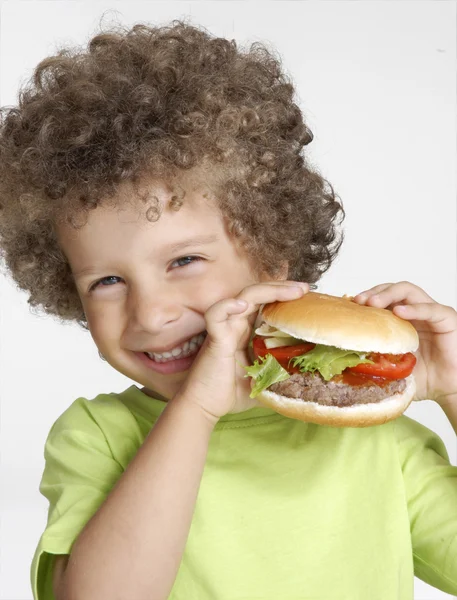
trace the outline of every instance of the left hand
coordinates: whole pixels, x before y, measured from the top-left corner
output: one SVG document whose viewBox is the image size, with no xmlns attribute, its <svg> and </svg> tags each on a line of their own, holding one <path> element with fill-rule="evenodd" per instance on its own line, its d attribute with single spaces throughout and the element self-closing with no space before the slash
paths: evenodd
<svg viewBox="0 0 457 600">
<path fill-rule="evenodd" d="M 442 406 L 452 402 L 457 407 L 457 311 L 452 307 L 439 304 L 434 300 L 421 288 L 409 282 L 403 281 L 398 283 L 387 283 L 375 286 L 359 294 L 353 298 L 358 304 L 389 309 L 398 317 L 410 321 L 417 331 L 419 336 L 419 347 L 415 354 L 417 361 L 413 372 L 416 382 L 417 388 L 414 400 L 432 399 Z"/>
</svg>

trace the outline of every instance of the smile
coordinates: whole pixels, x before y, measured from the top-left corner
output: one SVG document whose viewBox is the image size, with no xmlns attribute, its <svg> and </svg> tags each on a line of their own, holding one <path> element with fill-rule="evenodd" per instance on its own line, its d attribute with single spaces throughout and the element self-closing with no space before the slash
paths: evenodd
<svg viewBox="0 0 457 600">
<path fill-rule="evenodd" d="M 202 332 L 202 333 L 195 335 L 184 343 L 183 344 L 163 353 L 156 353 L 144 352 L 148 357 L 158 363 L 162 363 L 184 358 L 194 354 L 197 349 L 200 348 L 206 338 L 207 332 Z"/>
</svg>

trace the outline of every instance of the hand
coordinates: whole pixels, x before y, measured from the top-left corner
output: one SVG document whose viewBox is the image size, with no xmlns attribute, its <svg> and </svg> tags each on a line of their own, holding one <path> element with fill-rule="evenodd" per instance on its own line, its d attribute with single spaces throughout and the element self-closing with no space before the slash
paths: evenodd
<svg viewBox="0 0 457 600">
<path fill-rule="evenodd" d="M 419 334 L 419 350 L 414 353 L 417 359 L 413 373 L 415 377 L 417 388 L 414 400 L 432 399 L 442 406 L 450 402 L 457 404 L 457 313 L 454 308 L 437 303 L 421 288 L 408 282 L 404 281 L 397 283 L 389 283 L 378 285 L 363 292 L 354 297 L 355 302 L 375 307 L 390 309 L 397 316 L 411 322 Z"/>
<path fill-rule="evenodd" d="M 261 305 L 276 301 L 284 301 L 299 298 L 309 290 L 309 285 L 301 282 L 283 281 L 276 281 L 251 285 L 242 290 L 236 298 L 224 299 L 211 306 L 205 314 L 207 336 L 191 368 L 187 378 L 177 395 L 181 400 L 195 402 L 211 420 L 216 420 L 228 413 L 240 412 L 259 405 L 255 399 L 249 398 L 251 383 L 243 367 L 251 364 L 247 354 L 247 349 L 254 323 Z"/>
</svg>

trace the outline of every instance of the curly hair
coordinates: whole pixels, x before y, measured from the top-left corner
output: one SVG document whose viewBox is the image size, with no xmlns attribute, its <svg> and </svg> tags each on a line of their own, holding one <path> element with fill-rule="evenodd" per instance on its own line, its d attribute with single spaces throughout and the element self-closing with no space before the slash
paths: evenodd
<svg viewBox="0 0 457 600">
<path fill-rule="evenodd" d="M 343 233 L 337 236 L 337 219 L 344 220 L 344 210 L 332 187 L 303 156 L 303 147 L 314 139 L 294 99 L 294 88 L 274 50 L 257 41 L 244 50 L 233 40 L 215 37 L 205 30 L 180 19 L 160 27 L 139 23 L 130 28 L 116 26 L 100 31 L 88 41 L 87 48 L 61 48 L 38 64 L 31 78 L 19 91 L 17 106 L 0 108 L 0 257 L 19 288 L 29 293 L 28 304 L 65 321 L 75 321 L 87 330 L 87 323 L 69 264 L 57 241 L 56 226 L 61 221 L 81 228 L 90 211 L 105 202 L 116 202 L 116 193 L 123 182 L 139 183 L 147 177 L 175 183 L 192 172 L 213 183 L 218 203 L 231 234 L 261 271 L 276 275 L 284 261 L 289 261 L 289 278 L 314 284 L 332 263 L 343 241 Z M 147 205 L 146 217 L 151 221 L 160 218 L 156 198 L 138 194 Z M 185 199 L 175 196 L 173 201 L 177 210 Z"/>
</svg>

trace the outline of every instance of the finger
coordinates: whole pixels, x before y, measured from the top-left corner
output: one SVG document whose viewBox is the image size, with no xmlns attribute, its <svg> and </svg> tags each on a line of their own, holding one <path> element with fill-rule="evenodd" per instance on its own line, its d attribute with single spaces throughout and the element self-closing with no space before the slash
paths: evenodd
<svg viewBox="0 0 457 600">
<path fill-rule="evenodd" d="M 209 336 L 215 338 L 223 338 L 226 329 L 220 326 L 231 319 L 240 317 L 247 318 L 251 315 L 258 312 L 260 305 L 275 301 L 283 301 L 295 299 L 302 296 L 307 288 L 307 284 L 294 285 L 290 283 L 280 283 L 274 282 L 272 283 L 255 284 L 246 288 L 235 298 L 222 300 L 211 306 L 205 314 L 206 326 Z"/>
<path fill-rule="evenodd" d="M 257 311 L 261 304 L 271 302 L 278 300 L 285 300 L 297 298 L 304 294 L 303 287 L 291 285 L 281 285 L 257 284 L 254 286 L 249 286 L 257 289 L 240 293 L 237 298 L 227 299 L 221 300 L 210 307 L 206 313 L 206 318 L 209 322 L 214 324 L 221 323 L 227 320 L 232 316 L 241 314 L 245 317 Z"/>
<path fill-rule="evenodd" d="M 293 300 L 301 297 L 303 294 L 297 291 L 297 287 L 305 292 L 309 292 L 309 284 L 302 281 L 274 281 L 263 284 L 255 284 L 244 289 L 238 297 L 249 300 L 249 306 L 243 316 L 248 318 L 249 325 L 253 328 L 258 319 L 260 324 L 262 318 L 261 313 L 264 305 L 271 302 Z M 275 286 L 282 289 L 272 291 L 265 286 Z M 261 295 L 262 301 L 255 302 L 256 299 L 254 295 Z M 291 287 L 294 291 L 290 292 Z"/>
<path fill-rule="evenodd" d="M 430 302 L 435 304 L 435 301 L 421 288 L 409 282 L 399 282 L 394 284 L 383 284 L 361 294 L 362 298 L 361 303 L 372 306 L 382 308 L 392 307 L 397 304 L 413 304 Z"/>
<path fill-rule="evenodd" d="M 226 357 L 231 356 L 236 349 L 238 340 L 228 334 L 227 324 L 230 319 L 244 312 L 249 305 L 245 300 L 233 299 L 225 299 L 218 302 L 211 306 L 205 313 L 205 318 L 207 335 L 205 343 L 208 352 L 216 352 L 219 357 Z"/>
<path fill-rule="evenodd" d="M 398 305 L 393 308 L 394 314 L 406 320 L 410 320 L 420 322 L 426 322 L 430 329 L 437 333 L 449 333 L 453 331 L 457 328 L 457 313 L 454 308 L 436 303 L 431 303 L 427 302 L 408 305 Z"/>
<path fill-rule="evenodd" d="M 211 306 L 205 314 L 205 316 L 207 323 L 207 331 L 211 334 L 213 327 L 228 320 L 233 315 L 238 315 L 245 312 L 248 307 L 249 309 L 249 304 L 246 300 L 238 298 L 238 299 L 232 298 L 234 299 L 225 299 L 218 302 Z"/>
<path fill-rule="evenodd" d="M 246 288 L 239 294 L 237 298 L 245 300 L 251 305 L 258 308 L 261 304 L 266 304 L 278 301 L 284 301 L 300 297 L 305 293 L 309 291 L 309 284 L 302 282 L 289 282 L 271 282 L 255 284 Z"/>
<path fill-rule="evenodd" d="M 385 283 L 373 287 L 366 290 L 356 295 L 353 299 L 360 303 L 364 303 L 371 297 L 383 291 L 393 285 L 393 283 Z"/>
</svg>

